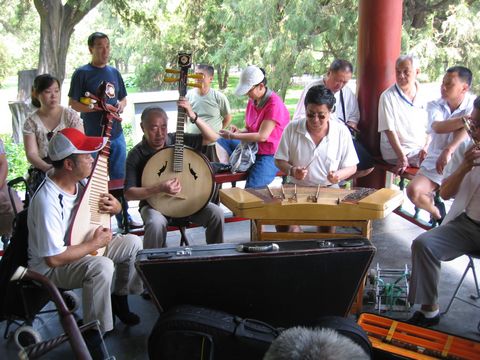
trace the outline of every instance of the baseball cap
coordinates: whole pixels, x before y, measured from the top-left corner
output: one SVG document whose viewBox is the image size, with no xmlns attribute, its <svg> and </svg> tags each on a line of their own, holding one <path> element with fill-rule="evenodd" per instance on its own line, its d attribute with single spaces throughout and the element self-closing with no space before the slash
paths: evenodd
<svg viewBox="0 0 480 360">
<path fill-rule="evenodd" d="M 250 89 L 255 85 L 259 84 L 263 80 L 265 76 L 261 69 L 254 65 L 250 65 L 243 70 L 240 76 L 240 81 L 235 91 L 235 95 L 240 96 L 247 94 Z"/>
<path fill-rule="evenodd" d="M 61 160 L 73 154 L 85 154 L 98 152 L 104 147 L 107 141 L 107 137 L 90 137 L 78 130 L 74 128 L 65 128 L 56 133 L 49 142 L 48 151 L 49 158 L 53 161 Z"/>
</svg>

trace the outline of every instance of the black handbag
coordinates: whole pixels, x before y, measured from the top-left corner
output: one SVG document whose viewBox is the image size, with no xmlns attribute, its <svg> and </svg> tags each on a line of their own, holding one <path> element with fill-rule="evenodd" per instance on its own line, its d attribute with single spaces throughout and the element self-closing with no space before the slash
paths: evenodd
<svg viewBox="0 0 480 360">
<path fill-rule="evenodd" d="M 231 170 L 232 166 L 229 164 L 218 162 L 210 162 L 214 174 L 227 172 Z"/>
<path fill-rule="evenodd" d="M 183 359 L 234 360 L 247 359 L 251 360 L 262 359 L 270 344 L 279 334 L 281 329 L 273 327 L 261 321 L 241 318 L 222 311 L 191 305 L 181 305 L 161 314 L 148 340 L 148 353 L 150 359 L 183 360 Z"/>
</svg>

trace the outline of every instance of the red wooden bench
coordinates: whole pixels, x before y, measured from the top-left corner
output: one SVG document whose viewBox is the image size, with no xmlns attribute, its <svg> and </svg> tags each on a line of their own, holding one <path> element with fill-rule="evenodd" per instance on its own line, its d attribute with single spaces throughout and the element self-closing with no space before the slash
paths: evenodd
<svg viewBox="0 0 480 360">
<path fill-rule="evenodd" d="M 419 209 L 415 207 L 415 212 L 411 213 L 405 209 L 401 206 L 396 209 L 393 212 L 398 215 L 410 222 L 426 230 L 430 230 L 432 227 L 432 225 L 420 220 L 418 217 L 419 213 Z M 399 185 L 399 189 L 403 191 L 406 185 L 406 180 L 412 180 L 417 173 L 420 168 L 414 167 L 407 167 L 403 173 L 396 176 L 400 177 Z M 383 159 L 375 158 L 376 163 L 375 167 L 386 172 L 394 173 L 394 165 L 386 163 Z M 435 196 L 439 196 L 438 194 Z"/>
</svg>

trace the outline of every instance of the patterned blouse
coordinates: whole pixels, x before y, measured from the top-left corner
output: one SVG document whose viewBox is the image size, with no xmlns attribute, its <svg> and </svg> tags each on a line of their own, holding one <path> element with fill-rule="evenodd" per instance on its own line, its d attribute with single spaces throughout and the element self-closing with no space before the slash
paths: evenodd
<svg viewBox="0 0 480 360">
<path fill-rule="evenodd" d="M 37 114 L 37 111 L 33 112 L 26 120 L 24 124 L 23 131 L 24 135 L 34 134 L 36 137 L 38 149 L 38 155 L 43 159 L 47 157 L 48 143 L 48 139 L 52 137 L 47 134 L 57 132 L 65 128 L 71 127 L 76 128 L 83 124 L 83 121 L 74 109 L 62 107 L 63 109 L 60 122 L 55 129 L 51 130 L 45 127 L 41 119 Z"/>
</svg>

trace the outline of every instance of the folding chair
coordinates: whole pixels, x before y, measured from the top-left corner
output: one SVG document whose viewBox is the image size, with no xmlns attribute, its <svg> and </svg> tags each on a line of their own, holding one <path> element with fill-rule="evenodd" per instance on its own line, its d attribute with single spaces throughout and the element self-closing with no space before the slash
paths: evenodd
<svg viewBox="0 0 480 360">
<path fill-rule="evenodd" d="M 454 300 L 457 299 L 463 302 L 476 307 L 480 309 L 480 304 L 474 303 L 468 300 L 472 300 L 477 301 L 480 297 L 480 290 L 477 277 L 475 268 L 474 259 L 480 259 L 480 251 L 476 251 L 466 254 L 469 260 L 466 268 L 452 296 L 445 310 L 440 314 L 443 315 L 447 314 Z M 475 294 L 470 295 L 469 299 L 466 299 L 459 296 L 458 295 L 459 290 L 464 281 L 467 274 L 471 269 L 475 285 Z M 479 325 L 480 328 L 480 322 Z"/>
</svg>

